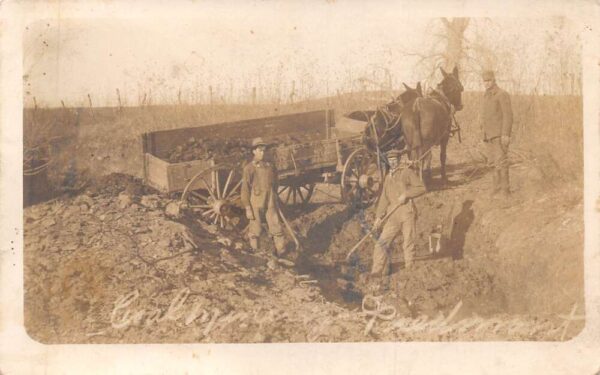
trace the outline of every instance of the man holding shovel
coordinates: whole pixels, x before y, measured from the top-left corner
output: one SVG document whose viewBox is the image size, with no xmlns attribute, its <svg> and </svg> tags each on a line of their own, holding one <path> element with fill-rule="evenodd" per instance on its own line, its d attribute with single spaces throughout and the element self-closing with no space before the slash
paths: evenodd
<svg viewBox="0 0 600 375">
<path fill-rule="evenodd" d="M 412 267 L 415 253 L 416 226 L 417 212 L 413 199 L 414 198 L 425 193 L 426 189 L 422 181 L 411 168 L 399 168 L 402 152 L 393 149 L 386 154 L 390 168 L 389 172 L 384 181 L 381 195 L 376 210 L 376 219 L 374 223 L 375 230 L 383 226 L 382 231 L 375 244 L 372 263 L 371 278 L 375 281 L 390 274 L 391 268 L 390 256 L 391 251 L 390 246 L 400 231 L 403 233 L 403 245 L 405 265 L 407 269 Z"/>
<path fill-rule="evenodd" d="M 265 220 L 268 225 L 269 231 L 274 241 L 277 256 L 283 255 L 286 248 L 286 244 L 280 219 L 278 214 L 277 197 L 277 171 L 272 163 L 264 160 L 265 152 L 268 146 L 261 138 L 255 138 L 252 142 L 252 146 L 253 160 L 244 167 L 243 171 L 241 189 L 241 201 L 245 208 L 247 217 L 249 221 L 249 228 L 248 235 L 251 248 L 255 251 L 259 249 L 258 240 L 262 231 L 262 225 Z"/>
</svg>

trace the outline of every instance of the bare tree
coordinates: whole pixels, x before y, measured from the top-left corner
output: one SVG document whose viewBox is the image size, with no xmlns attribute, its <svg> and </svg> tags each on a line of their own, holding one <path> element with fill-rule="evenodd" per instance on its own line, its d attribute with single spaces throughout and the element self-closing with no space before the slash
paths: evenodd
<svg viewBox="0 0 600 375">
<path fill-rule="evenodd" d="M 425 85 L 433 85 L 437 72 L 438 68 L 442 67 L 447 70 L 451 70 L 456 66 L 461 66 L 461 74 L 465 61 L 469 57 L 466 53 L 469 41 L 465 37 L 465 33 L 471 22 L 470 18 L 455 18 L 451 19 L 443 18 L 432 20 L 427 29 L 426 33 L 431 35 L 431 43 L 427 49 L 415 51 L 409 51 L 405 50 L 400 53 L 406 57 L 411 57 L 416 58 L 415 63 L 415 71 L 416 75 L 423 77 Z"/>
<path fill-rule="evenodd" d="M 444 56 L 444 69 L 449 70 L 460 64 L 464 57 L 464 44 L 465 40 L 464 35 L 467 28 L 470 22 L 470 18 L 453 18 L 451 21 L 446 18 L 440 18 L 445 28 L 444 36 L 446 44 Z"/>
</svg>

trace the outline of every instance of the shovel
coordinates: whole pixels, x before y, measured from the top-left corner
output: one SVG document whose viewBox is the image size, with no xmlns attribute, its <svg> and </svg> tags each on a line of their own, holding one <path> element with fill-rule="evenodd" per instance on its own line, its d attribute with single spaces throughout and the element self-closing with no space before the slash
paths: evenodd
<svg viewBox="0 0 600 375">
<path fill-rule="evenodd" d="M 374 232 L 375 232 L 375 228 L 371 228 L 367 234 L 350 250 L 346 257 L 346 261 L 350 258 L 353 253 L 368 239 L 366 238 L 372 237 Z M 398 208 L 404 204 L 400 203 L 393 207 L 383 218 L 381 222 L 384 223 Z"/>
<path fill-rule="evenodd" d="M 295 250 L 298 251 L 302 248 L 299 241 L 296 235 L 288 221 L 284 215 L 281 209 L 278 204 L 277 209 L 280 217 L 284 223 L 285 226 L 293 240 L 295 244 Z"/>
</svg>

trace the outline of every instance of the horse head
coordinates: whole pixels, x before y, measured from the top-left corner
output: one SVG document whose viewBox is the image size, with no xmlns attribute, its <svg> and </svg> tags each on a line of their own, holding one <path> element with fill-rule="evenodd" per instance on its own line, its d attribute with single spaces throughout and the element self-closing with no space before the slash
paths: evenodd
<svg viewBox="0 0 600 375">
<path fill-rule="evenodd" d="M 464 90 L 463 86 L 460 81 L 457 67 L 455 67 L 451 73 L 447 73 L 444 69 L 440 67 L 441 72 L 443 76 L 443 80 L 438 84 L 438 87 L 444 94 L 448 99 L 450 103 L 454 106 L 457 111 L 459 111 L 463 108 L 462 101 L 462 93 Z"/>
</svg>

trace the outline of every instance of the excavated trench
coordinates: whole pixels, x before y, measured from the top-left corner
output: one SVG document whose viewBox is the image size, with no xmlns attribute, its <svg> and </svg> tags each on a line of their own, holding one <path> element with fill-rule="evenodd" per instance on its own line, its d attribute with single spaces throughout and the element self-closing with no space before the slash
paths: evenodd
<svg viewBox="0 0 600 375">
<path fill-rule="evenodd" d="M 440 312 L 447 313 L 457 305 L 461 304 L 461 314 L 476 314 L 480 316 L 488 316 L 507 311 L 506 299 L 492 272 L 492 265 L 463 255 L 464 238 L 470 229 L 473 221 L 468 212 L 473 201 L 459 202 L 460 211 L 447 204 L 443 194 L 430 194 L 419 202 L 420 215 L 418 221 L 417 260 L 415 269 L 405 270 L 401 250 L 401 235 L 393 243 L 392 274 L 389 280 L 389 288 L 384 297 L 387 303 L 395 306 L 400 315 L 416 317 L 421 314 L 434 316 Z M 353 210 L 341 203 L 312 204 L 301 214 L 296 211 L 293 223 L 301 237 L 303 251 L 297 262 L 296 270 L 318 280 L 323 296 L 350 309 L 360 308 L 363 295 L 370 293 L 364 278 L 370 270 L 373 239 L 367 240 L 349 261 L 345 260 L 347 253 L 368 231 L 373 220 L 373 208 L 362 210 Z M 429 253 L 429 231 L 451 214 L 454 220 L 451 240 L 441 252 L 433 255 Z"/>
</svg>

